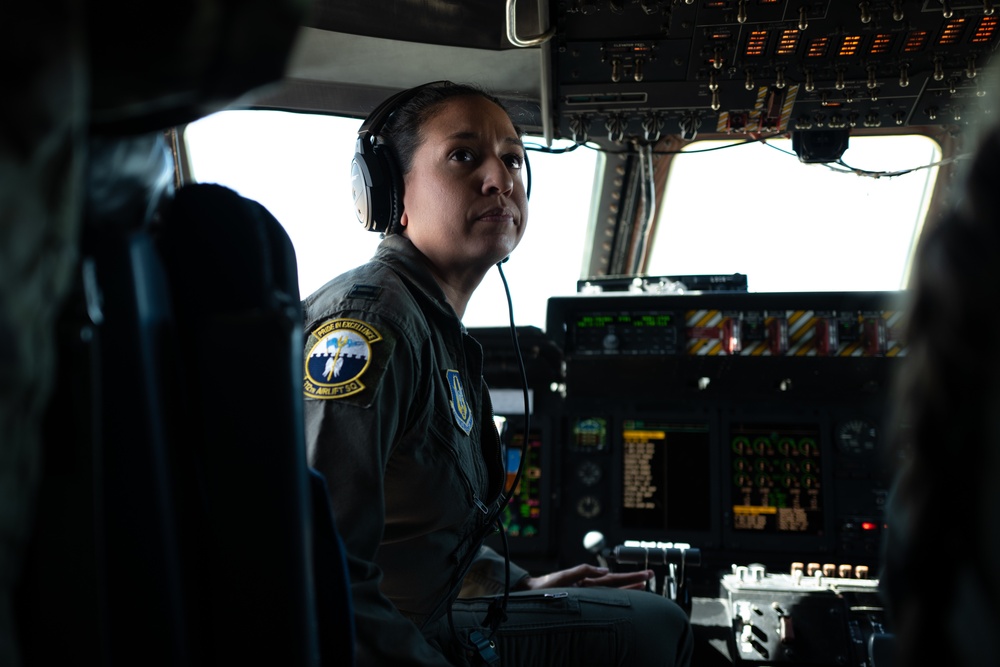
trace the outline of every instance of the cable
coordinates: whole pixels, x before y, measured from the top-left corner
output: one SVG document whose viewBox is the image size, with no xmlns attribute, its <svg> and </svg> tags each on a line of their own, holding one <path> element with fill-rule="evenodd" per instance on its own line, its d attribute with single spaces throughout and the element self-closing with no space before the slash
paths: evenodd
<svg viewBox="0 0 1000 667">
<path fill-rule="evenodd" d="M 772 134 L 755 136 L 756 137 L 719 146 L 708 148 L 685 150 L 659 151 L 653 151 L 657 155 L 678 155 L 682 154 L 686 155 L 693 154 L 713 152 L 721 150 L 726 150 L 747 145 L 759 144 L 757 143 L 768 145 L 767 140 L 773 138 L 783 136 L 781 132 Z"/>
<path fill-rule="evenodd" d="M 890 172 L 866 170 L 852 167 L 840 160 L 835 163 L 816 163 L 836 172 L 877 179 L 901 176 L 915 171 L 948 165 L 958 161 L 971 158 L 973 154 L 961 154 L 924 165 Z M 652 151 L 652 155 L 687 155 L 725 150 L 758 143 L 792 157 L 799 158 L 795 153 L 773 145 L 767 140 L 786 136 L 786 133 L 774 133 L 767 135 L 762 135 L 749 139 L 709 148 L 688 150 Z M 638 148 L 631 146 L 619 151 L 610 150 L 590 143 L 577 144 L 561 149 L 556 149 L 530 144 L 525 144 L 525 149 L 554 154 L 571 152 L 581 146 L 610 155 L 638 153 Z"/>
<path fill-rule="evenodd" d="M 969 153 L 958 155 L 931 163 L 911 168 L 889 172 L 885 171 L 872 171 L 859 169 L 849 166 L 841 159 L 835 163 L 845 169 L 838 169 L 830 165 L 826 165 L 829 169 L 842 173 L 850 173 L 858 176 L 874 178 L 876 179 L 885 177 L 890 178 L 905 175 L 917 171 L 947 165 L 962 160 L 972 158 L 973 154 Z"/>
<path fill-rule="evenodd" d="M 638 235 L 638 245 L 634 253 L 632 275 L 639 275 L 641 265 L 653 226 L 656 212 L 656 200 L 654 174 L 652 162 L 652 151 L 649 145 L 639 147 L 638 151 L 639 159 L 639 167 L 642 173 L 641 190 L 641 199 L 644 215 L 642 226 Z"/>
<path fill-rule="evenodd" d="M 501 540 L 504 559 L 505 583 L 502 597 L 495 599 L 480 626 L 489 627 L 489 633 L 484 639 L 491 651 L 492 640 L 501 625 L 507 618 L 506 611 L 509 600 L 510 588 L 510 557 L 506 531 L 501 517 L 520 482 L 528 449 L 530 428 L 530 416 L 528 386 L 525 368 L 517 336 L 510 289 L 502 268 L 506 258 L 496 264 L 506 295 L 511 335 L 521 377 L 524 411 L 524 422 L 522 452 L 512 484 L 501 492 L 497 505 L 497 513 L 487 521 L 485 525 L 496 524 Z M 455 630 L 452 607 L 450 604 L 447 611 L 449 625 L 453 635 L 463 648 L 478 654 L 485 660 L 488 658 L 482 653 L 487 650 L 484 646 L 467 644 Z"/>
<path fill-rule="evenodd" d="M 897 171 L 876 171 L 859 169 L 849 166 L 841 158 L 833 163 L 815 163 L 837 173 L 849 174 L 876 179 L 897 177 L 920 170 L 943 166 L 972 157 L 972 154 L 966 153 L 943 159 L 935 162 Z M 773 145 L 765 141 L 761 141 L 764 145 L 790 157 L 799 158 L 795 153 Z"/>
<path fill-rule="evenodd" d="M 510 331 L 513 346 L 521 378 L 524 413 L 522 451 L 513 481 L 508 489 L 501 493 L 500 508 L 506 508 L 514 494 L 520 482 L 529 446 L 530 422 L 529 396 L 527 378 L 516 330 L 511 296 L 509 286 L 502 268 L 503 261 L 496 265 L 502 281 L 507 299 Z M 496 519 L 502 541 L 505 564 L 505 582 L 503 598 L 499 612 L 499 621 L 491 628 L 490 639 L 495 634 L 501 622 L 506 619 L 506 610 L 510 589 L 510 560 L 507 540 L 506 529 L 498 513 Z"/>
<path fill-rule="evenodd" d="M 840 160 L 835 163 L 821 163 L 828 168 L 841 173 L 851 173 L 858 176 L 874 178 L 889 178 L 904 175 L 914 171 L 947 165 L 962 160 L 971 158 L 973 154 L 961 154 L 935 162 L 911 168 L 888 172 L 867 170 L 852 167 Z M 799 158 L 795 153 L 778 147 L 768 142 L 769 139 L 788 137 L 784 131 L 768 134 L 763 134 L 744 140 L 709 148 L 686 150 L 662 150 L 652 151 L 652 155 L 687 155 L 719 151 L 759 143 L 792 157 Z M 610 155 L 638 154 L 641 147 L 636 147 L 635 143 L 627 145 L 623 150 L 610 150 L 589 142 L 578 143 L 559 149 L 533 144 L 524 144 L 526 150 L 555 154 L 572 152 L 581 146 L 592 150 Z"/>
<path fill-rule="evenodd" d="M 553 148 L 549 146 L 543 146 L 538 144 L 526 143 L 524 146 L 525 150 L 554 154 L 559 154 L 573 152 L 583 144 L 575 143 L 564 148 Z M 586 146 L 595 150 L 602 150 L 598 147 Z"/>
<path fill-rule="evenodd" d="M 496 265 L 502 281 L 507 299 L 509 320 L 509 325 L 513 347 L 518 362 L 518 366 L 521 378 L 524 411 L 523 450 L 513 482 L 510 487 L 503 495 L 505 503 L 511 498 L 520 481 L 529 440 L 530 424 L 529 395 L 525 368 L 519 344 L 515 325 L 512 301 L 508 284 L 502 268 L 503 261 Z"/>
</svg>

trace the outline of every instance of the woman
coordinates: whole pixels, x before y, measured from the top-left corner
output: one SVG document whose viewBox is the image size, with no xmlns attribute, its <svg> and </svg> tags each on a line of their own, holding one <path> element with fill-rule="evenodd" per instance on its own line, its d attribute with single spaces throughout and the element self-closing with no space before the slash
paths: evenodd
<svg viewBox="0 0 1000 667">
<path fill-rule="evenodd" d="M 307 337 L 305 382 L 307 434 L 310 462 L 327 480 L 337 524 L 346 545 L 355 611 L 359 665 L 464 665 L 468 664 L 613 665 L 628 655 L 631 664 L 679 665 L 688 662 L 692 639 L 687 618 L 676 604 L 642 590 L 652 572 L 613 573 L 587 564 L 536 578 L 510 564 L 511 591 L 525 591 L 506 597 L 507 566 L 497 553 L 481 545 L 500 514 L 505 475 L 489 395 L 482 378 L 483 352 L 461 323 L 468 301 L 488 271 L 516 249 L 527 224 L 527 199 L 523 177 L 525 154 L 519 132 L 498 99 L 472 87 L 439 82 L 408 91 L 386 111 L 377 112 L 377 146 L 368 146 L 363 124 L 355 188 L 374 187 L 380 170 L 397 180 L 393 197 L 391 219 L 368 227 L 386 232 L 372 260 L 330 282 L 304 301 Z M 482 596 L 455 603 L 459 593 Z M 355 192 L 364 202 L 371 192 Z"/>
</svg>

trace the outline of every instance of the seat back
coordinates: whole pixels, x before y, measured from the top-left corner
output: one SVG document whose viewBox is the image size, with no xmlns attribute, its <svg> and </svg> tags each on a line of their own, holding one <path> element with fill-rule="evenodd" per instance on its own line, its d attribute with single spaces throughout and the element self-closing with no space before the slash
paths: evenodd
<svg viewBox="0 0 1000 667">
<path fill-rule="evenodd" d="M 172 453 L 180 484 L 178 499 L 185 504 L 179 526 L 184 562 L 193 564 L 197 592 L 189 609 L 200 646 L 216 659 L 316 665 L 318 653 L 311 553 L 312 507 L 310 503 L 300 393 L 302 321 L 294 250 L 284 230 L 263 206 L 219 185 L 194 185 L 180 189 L 166 207 L 154 236 L 169 285 L 177 355 L 172 409 L 177 412 Z"/>
<path fill-rule="evenodd" d="M 38 519 L 18 597 L 19 632 L 26 666 L 88 659 L 97 664 L 207 665 L 252 662 L 307 666 L 353 664 L 353 630 L 343 553 L 322 482 L 306 465 L 302 411 L 302 321 L 294 250 L 282 227 L 263 206 L 219 185 L 191 185 L 172 191 L 169 152 L 159 134 L 109 141 L 93 153 L 91 198 L 108 196 L 88 207 L 78 288 L 63 314 L 58 355 L 65 391 L 56 391 L 48 415 Z M 72 642 L 51 641 L 53 627 Z"/>
</svg>

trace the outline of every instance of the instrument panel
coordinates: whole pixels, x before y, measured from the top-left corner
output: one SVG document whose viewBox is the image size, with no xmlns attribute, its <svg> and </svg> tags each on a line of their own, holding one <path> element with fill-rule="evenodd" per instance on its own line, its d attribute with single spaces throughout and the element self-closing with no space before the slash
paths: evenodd
<svg viewBox="0 0 1000 667">
<path fill-rule="evenodd" d="M 629 542 L 686 544 L 699 551 L 702 566 L 691 573 L 693 586 L 714 597 L 719 573 L 735 562 L 758 562 L 775 571 L 787 571 L 792 561 L 814 562 L 867 571 L 878 568 L 884 525 L 883 511 L 891 479 L 886 460 L 887 399 L 899 361 L 907 355 L 901 332 L 905 309 L 902 293 L 706 293 L 678 294 L 598 294 L 550 298 L 546 333 L 532 332 L 524 341 L 543 336 L 562 352 L 558 363 L 548 357 L 544 374 L 527 366 L 533 395 L 531 460 L 535 462 L 523 487 L 532 497 L 517 496 L 519 526 L 531 516 L 534 528 L 529 540 L 521 529 L 510 542 L 513 555 L 553 559 L 566 566 L 594 559 L 593 534 L 609 545 Z M 493 392 L 514 388 L 508 358 L 487 360 L 487 379 Z M 524 419 L 513 410 L 506 415 L 513 434 Z M 487 350 L 510 345 L 508 339 L 482 340 Z"/>
<path fill-rule="evenodd" d="M 566 380 L 563 421 L 570 436 L 564 449 L 562 494 L 569 505 L 570 533 L 598 529 L 609 538 L 683 542 L 701 548 L 706 564 L 743 555 L 785 570 L 791 560 L 807 558 L 868 566 L 877 565 L 888 479 L 882 434 L 887 430 L 885 401 L 899 360 L 907 353 L 902 336 L 905 306 L 902 293 L 718 293 L 684 294 L 600 294 L 551 298 L 546 329 L 565 353 Z"/>
</svg>

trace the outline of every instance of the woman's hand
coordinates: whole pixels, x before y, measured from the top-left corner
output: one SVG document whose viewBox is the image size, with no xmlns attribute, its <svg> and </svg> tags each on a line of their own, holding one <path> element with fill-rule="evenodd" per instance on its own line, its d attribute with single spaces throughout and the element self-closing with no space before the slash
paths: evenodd
<svg viewBox="0 0 1000 667">
<path fill-rule="evenodd" d="M 574 567 L 537 577 L 528 577 L 520 582 L 515 590 L 534 590 L 564 587 L 593 587 L 598 586 L 627 589 L 644 590 L 647 586 L 647 582 L 655 575 L 651 569 L 627 572 L 617 572 L 613 573 L 607 568 L 586 564 L 581 564 Z"/>
</svg>

